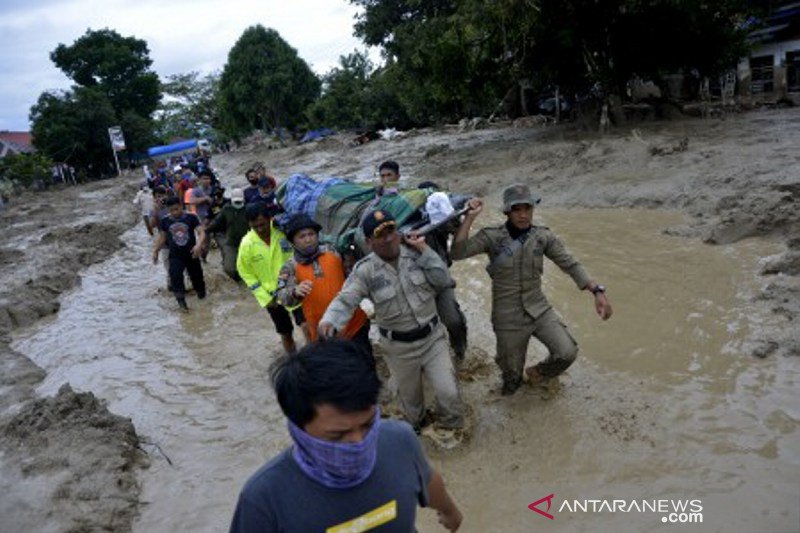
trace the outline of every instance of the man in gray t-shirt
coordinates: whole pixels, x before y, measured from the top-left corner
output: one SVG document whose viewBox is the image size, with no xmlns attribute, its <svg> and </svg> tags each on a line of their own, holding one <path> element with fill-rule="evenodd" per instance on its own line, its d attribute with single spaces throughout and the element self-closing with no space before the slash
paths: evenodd
<svg viewBox="0 0 800 533">
<path fill-rule="evenodd" d="M 199 181 L 199 186 L 193 187 L 191 191 L 191 196 L 189 202 L 195 206 L 196 214 L 200 220 L 200 221 L 205 223 L 209 217 L 211 205 L 213 201 L 211 195 L 211 176 L 208 174 L 201 174 Z"/>
<path fill-rule="evenodd" d="M 230 528 L 231 533 L 269 532 L 366 531 L 415 532 L 416 506 L 430 507 L 438 511 L 440 523 L 449 531 L 456 531 L 462 522 L 461 513 L 447 492 L 441 475 L 431 468 L 411 427 L 404 422 L 381 419 L 377 401 L 380 385 L 373 357 L 357 344 L 350 341 L 338 340 L 308 345 L 296 354 L 280 359 L 271 373 L 279 404 L 288 418 L 289 431 L 294 444 L 261 468 L 251 477 L 242 490 Z"/>
</svg>

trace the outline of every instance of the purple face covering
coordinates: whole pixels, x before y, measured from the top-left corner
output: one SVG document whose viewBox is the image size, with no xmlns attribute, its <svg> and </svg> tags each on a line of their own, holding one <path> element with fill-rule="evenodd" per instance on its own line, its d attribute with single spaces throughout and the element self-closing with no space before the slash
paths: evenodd
<svg viewBox="0 0 800 533">
<path fill-rule="evenodd" d="M 320 484 L 333 489 L 345 489 L 354 487 L 365 481 L 373 471 L 377 458 L 377 445 L 381 421 L 380 408 L 376 406 L 374 422 L 362 441 L 355 443 L 332 442 L 313 437 L 301 429 L 292 422 L 288 421 L 289 432 L 294 442 L 292 453 L 294 459 L 304 473 Z"/>
</svg>

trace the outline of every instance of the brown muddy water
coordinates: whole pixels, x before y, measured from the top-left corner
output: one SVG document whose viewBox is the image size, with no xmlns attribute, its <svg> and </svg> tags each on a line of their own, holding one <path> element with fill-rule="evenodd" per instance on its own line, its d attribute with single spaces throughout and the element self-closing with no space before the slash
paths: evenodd
<svg viewBox="0 0 800 533">
<path fill-rule="evenodd" d="M 800 379 L 795 359 L 748 357 L 748 338 L 772 317 L 755 301 L 762 281 L 755 275 L 763 258 L 781 251 L 779 245 L 759 239 L 715 247 L 661 233 L 662 229 L 682 223 L 681 214 L 638 210 L 545 210 L 542 217 L 609 292 L 616 314 L 605 324 L 594 314 L 592 300 L 551 264 L 545 279 L 546 291 L 582 346 L 579 359 L 553 392 L 526 387 L 509 399 L 496 393 L 499 377 L 493 363 L 494 337 L 489 324 L 490 292 L 482 257 L 455 264 L 458 297 L 469 319 L 471 347 L 463 392 L 475 415 L 473 438 L 460 449 L 446 452 L 427 446 L 433 463 L 442 471 L 465 516 L 462 531 L 683 531 L 800 532 L 800 409 L 796 392 Z M 107 400 L 111 411 L 132 418 L 139 434 L 155 445 L 146 445 L 153 462 L 141 475 L 143 504 L 134 531 L 225 531 L 241 484 L 255 469 L 289 443 L 283 419 L 267 381 L 268 367 L 280 349 L 270 322 L 245 290 L 230 283 L 210 256 L 208 300 L 189 299 L 191 314 L 179 314 L 173 299 L 165 293 L 163 269 L 148 263 L 150 241 L 140 225 L 124 235 L 130 246 L 85 273 L 81 287 L 63 298 L 59 315 L 15 337 L 14 346 L 49 373 L 38 392 L 53 395 L 64 381 Z M 670 524 L 668 513 L 603 510 L 572 513 L 562 505 L 577 500 L 667 501 L 700 500 L 702 524 Z M 552 494 L 551 520 L 528 509 L 528 504 Z M 420 531 L 441 531 L 434 513 L 423 509 L 419 521 Z M 529 362 L 544 356 L 542 348 L 532 341 Z M 499 220 L 484 214 L 477 226 Z"/>
</svg>

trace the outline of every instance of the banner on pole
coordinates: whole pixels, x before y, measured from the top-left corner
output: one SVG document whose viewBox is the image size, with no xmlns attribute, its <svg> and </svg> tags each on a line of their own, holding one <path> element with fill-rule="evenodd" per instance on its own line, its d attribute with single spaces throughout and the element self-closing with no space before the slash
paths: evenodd
<svg viewBox="0 0 800 533">
<path fill-rule="evenodd" d="M 116 152 L 125 150 L 126 148 L 125 142 L 122 130 L 120 126 L 116 126 L 108 128 L 109 136 L 111 141 L 112 149 Z"/>
</svg>

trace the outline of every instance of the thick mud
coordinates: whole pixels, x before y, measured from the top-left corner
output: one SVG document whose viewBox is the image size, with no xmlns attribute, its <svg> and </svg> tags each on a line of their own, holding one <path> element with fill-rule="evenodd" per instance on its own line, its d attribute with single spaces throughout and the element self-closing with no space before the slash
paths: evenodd
<svg viewBox="0 0 800 533">
<path fill-rule="evenodd" d="M 47 375 L 43 369 L 9 346 L 9 334 L 57 312 L 61 307 L 60 296 L 81 283 L 81 271 L 90 265 L 106 260 L 125 245 L 119 236 L 139 218 L 130 201 L 135 181 L 126 177 L 75 188 L 21 195 L 0 217 L 3 227 L 0 245 L 0 275 L 3 281 L 0 291 L 0 473 L 0 529 L 4 531 L 128 531 L 139 506 L 139 485 L 136 471 L 147 462 L 130 419 L 109 412 L 103 401 L 88 391 L 74 392 L 66 382 L 48 397 L 38 398 L 34 390 Z M 100 343 L 98 339 L 86 339 L 84 343 Z"/>
<path fill-rule="evenodd" d="M 594 314 L 590 300 L 551 264 L 545 280 L 546 291 L 582 346 L 578 362 L 552 389 L 525 388 L 511 398 L 500 397 L 489 313 L 489 282 L 480 259 L 455 264 L 458 297 L 469 319 L 471 348 L 460 376 L 473 423 L 473 437 L 456 450 L 444 451 L 425 440 L 434 463 L 444 474 L 465 515 L 463 531 L 650 531 L 677 528 L 658 513 L 558 512 L 563 501 L 599 499 L 702 500 L 704 522 L 681 527 L 698 531 L 797 531 L 800 520 L 797 388 L 798 314 L 800 303 L 797 188 L 799 109 L 714 119 L 642 124 L 604 136 L 563 127 L 424 130 L 391 142 L 377 141 L 354 149 L 343 136 L 304 146 L 272 149 L 253 144 L 214 160 L 226 185 L 242 184 L 244 168 L 261 159 L 282 178 L 293 172 L 372 179 L 381 160 L 398 159 L 406 183 L 432 179 L 455 191 L 485 195 L 488 207 L 476 226 L 499 222 L 499 193 L 506 184 L 525 180 L 544 194 L 537 217 L 560 235 L 596 278 L 608 285 L 616 316 L 604 324 Z M 267 383 L 267 368 L 278 352 L 277 336 L 250 296 L 223 276 L 213 251 L 207 268 L 208 300 L 189 299 L 191 312 L 183 315 L 165 290 L 163 269 L 148 263 L 150 240 L 131 208 L 134 178 L 31 197 L 2 214 L 5 236 L 0 246 L 0 327 L 15 338 L 2 352 L 0 443 L 2 478 L 0 530 L 225 530 L 239 488 L 249 474 L 288 443 L 285 423 Z M 554 493 L 553 522 L 526 506 Z M 420 530 L 438 531 L 434 513 L 421 512 Z M 529 362 L 545 356 L 541 345 L 530 344 Z"/>
</svg>

